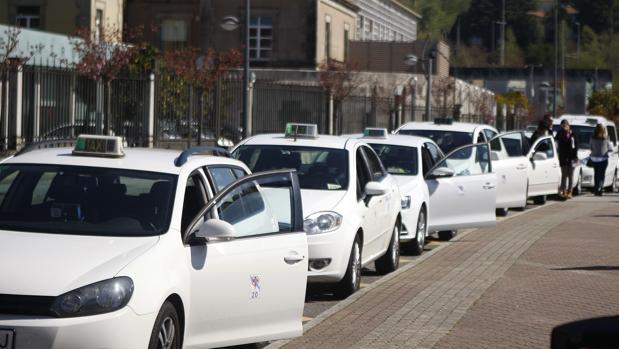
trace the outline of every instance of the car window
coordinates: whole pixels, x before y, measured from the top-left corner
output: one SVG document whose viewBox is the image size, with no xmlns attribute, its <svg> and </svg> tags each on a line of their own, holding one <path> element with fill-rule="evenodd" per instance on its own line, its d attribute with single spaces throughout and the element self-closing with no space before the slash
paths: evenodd
<svg viewBox="0 0 619 349">
<path fill-rule="evenodd" d="M 183 206 L 182 211 L 181 228 L 181 232 L 185 232 L 189 225 L 199 212 L 206 204 L 206 193 L 202 178 L 199 172 L 197 171 L 189 175 L 185 186 Z"/>
<path fill-rule="evenodd" d="M 498 135 L 498 133 L 490 129 L 483 129 L 483 132 L 487 140 L 490 140 L 494 138 Z"/>
<path fill-rule="evenodd" d="M 508 157 L 516 157 L 525 156 L 528 152 L 528 141 L 522 132 L 513 132 L 511 133 L 504 134 L 499 137 L 497 137 L 491 141 L 491 149 L 494 151 L 498 151 L 502 152 L 502 155 L 506 153 Z M 499 146 L 502 149 L 497 150 Z M 500 139 L 500 142 L 496 142 Z"/>
<path fill-rule="evenodd" d="M 616 147 L 617 143 L 617 136 L 616 131 L 614 126 L 607 126 L 607 130 L 610 142 L 611 141 Z"/>
<path fill-rule="evenodd" d="M 425 145 L 423 148 L 422 146 L 422 172 L 424 176 L 426 175 L 433 166 L 434 164 L 432 160 L 432 156 L 431 156 L 429 151 Z"/>
<path fill-rule="evenodd" d="M 478 136 L 477 137 L 476 143 L 485 143 L 486 141 L 486 139 L 483 132 L 479 132 Z"/>
<path fill-rule="evenodd" d="M 357 174 L 356 178 L 357 186 L 357 199 L 361 200 L 365 198 L 365 188 L 367 183 L 371 181 L 371 176 L 364 156 L 363 155 L 361 147 L 356 150 L 356 170 Z"/>
<path fill-rule="evenodd" d="M 268 177 L 264 179 L 242 183 L 223 196 L 214 207 L 211 212 L 216 211 L 218 218 L 231 224 L 234 228 L 236 237 L 245 237 L 284 232 L 289 232 L 293 231 L 292 212 L 292 184 L 289 177 Z"/>
<path fill-rule="evenodd" d="M 388 173 L 395 175 L 418 175 L 418 152 L 416 147 L 412 147 L 383 144 L 370 144 L 381 160 Z"/>
<path fill-rule="evenodd" d="M 398 134 L 419 136 L 422 137 L 429 138 L 435 142 L 441 149 L 444 153 L 448 153 L 453 150 L 461 146 L 473 143 L 473 133 L 455 131 L 439 130 L 407 130 L 406 129 L 398 131 Z"/>
<path fill-rule="evenodd" d="M 386 173 L 380 160 L 377 156 L 373 150 L 367 147 L 362 147 L 363 150 L 367 158 L 368 167 L 369 167 L 372 180 L 375 181 L 381 181 L 385 177 Z"/>
<path fill-rule="evenodd" d="M 296 169 L 301 189 L 332 190 L 347 190 L 349 181 L 348 168 L 348 152 L 343 149 L 323 148 L 299 146 L 269 145 L 244 145 L 234 151 L 233 157 L 244 162 L 252 172 L 257 172 L 280 169 Z"/>
<path fill-rule="evenodd" d="M 555 154 L 553 145 L 553 141 L 550 137 L 545 139 L 541 140 L 536 146 L 534 151 L 537 153 L 539 152 L 544 153 L 547 155 L 548 159 L 554 158 Z"/>
<path fill-rule="evenodd" d="M 167 231 L 170 223 L 177 177 L 173 175 L 150 172 L 108 168 L 58 165 L 28 164 L 2 164 L 0 168 L 0 229 L 58 234 L 98 235 L 103 236 L 147 236 L 163 234 Z"/>
<path fill-rule="evenodd" d="M 461 148 L 451 153 L 436 166 L 439 167 L 446 167 L 454 171 L 456 176 L 476 175 L 488 173 L 491 171 L 489 154 L 489 148 L 487 144 L 478 144 Z"/>
<path fill-rule="evenodd" d="M 231 183 L 235 181 L 237 178 L 230 167 L 209 167 L 208 172 L 210 175 L 214 185 L 215 193 L 219 192 Z"/>
<path fill-rule="evenodd" d="M 441 151 L 435 144 L 431 143 L 425 143 L 426 146 L 432 158 L 433 165 L 439 161 L 443 158 L 443 154 Z"/>
<path fill-rule="evenodd" d="M 232 168 L 234 174 L 237 179 L 246 176 L 247 174 L 244 170 L 234 167 L 236 168 Z"/>
</svg>

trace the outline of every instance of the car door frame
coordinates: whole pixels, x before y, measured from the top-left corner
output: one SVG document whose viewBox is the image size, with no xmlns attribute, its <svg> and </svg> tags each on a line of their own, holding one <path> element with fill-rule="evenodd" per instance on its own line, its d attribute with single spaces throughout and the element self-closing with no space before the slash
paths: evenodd
<svg viewBox="0 0 619 349">
<path fill-rule="evenodd" d="M 529 176 L 528 196 L 530 197 L 557 194 L 559 189 L 561 175 L 556 144 L 552 136 L 545 136 L 537 139 L 531 146 L 527 155 L 529 167 Z M 545 160 L 533 160 L 533 157 L 536 152 L 535 149 L 543 140 L 549 140 L 553 151 L 553 157 Z M 536 171 L 545 171 L 541 172 L 536 173 Z M 535 181 L 531 180 L 535 177 Z M 541 179 L 538 183 L 537 179 Z"/>
<path fill-rule="evenodd" d="M 476 143 L 459 147 L 450 152 L 437 162 L 432 167 L 424 176 L 424 180 L 427 186 L 430 197 L 430 204 L 431 210 L 428 220 L 428 230 L 432 232 L 447 230 L 453 230 L 469 228 L 476 228 L 491 227 L 496 225 L 496 212 L 495 208 L 496 202 L 496 177 L 492 172 L 492 163 L 490 160 L 490 144 L 486 143 Z M 486 145 L 489 162 L 490 167 L 486 173 L 461 176 L 455 176 L 443 178 L 432 178 L 433 171 L 454 153 L 466 148 L 477 147 L 481 145 Z M 473 192 L 481 195 L 487 202 L 481 203 L 477 201 L 474 206 L 460 198 L 464 195 L 459 194 L 451 188 L 457 186 L 462 193 L 466 184 L 467 193 L 472 185 L 474 190 L 480 190 Z M 433 187 L 437 188 L 441 185 L 451 187 L 447 188 L 454 193 L 451 199 L 452 205 L 443 205 L 443 202 L 437 202 L 438 198 L 434 195 Z M 460 215 L 461 207 L 475 207 L 485 211 L 476 213 L 474 217 Z M 445 206 L 450 207 L 446 211 L 441 211 Z M 434 181 L 438 183 L 429 182 Z"/>
<path fill-rule="evenodd" d="M 246 305 L 240 316 L 227 319 L 230 328 L 206 328 L 192 333 L 193 341 L 187 344 L 225 346 L 245 342 L 249 339 L 259 341 L 277 337 L 296 336 L 302 333 L 302 317 L 307 279 L 308 249 L 306 235 L 303 228 L 303 216 L 300 185 L 295 170 L 274 170 L 249 175 L 239 178 L 215 194 L 198 213 L 183 233 L 182 240 L 185 247 L 191 251 L 189 258 L 193 269 L 201 267 L 197 272 L 212 273 L 215 265 L 229 262 L 233 266 L 235 261 L 223 260 L 240 254 L 250 246 L 257 255 L 272 253 L 266 251 L 273 245 L 282 246 L 281 240 L 290 238 L 289 242 L 294 241 L 294 246 L 283 246 L 279 249 L 283 256 L 269 255 L 271 260 L 281 257 L 281 265 L 285 268 L 294 268 L 295 284 L 290 285 L 293 280 L 278 273 L 270 273 L 275 275 L 267 275 L 264 267 L 261 271 L 258 259 L 245 260 L 243 266 L 249 266 L 240 274 L 247 273 L 247 279 L 230 281 L 235 275 L 229 275 L 218 280 L 228 280 L 230 285 L 242 286 L 246 281 L 247 299 L 231 299 L 236 297 L 216 297 L 214 290 L 203 290 L 206 298 L 200 302 L 208 303 L 229 301 L 227 305 L 232 306 Z M 229 240 L 207 241 L 198 241 L 193 237 L 204 221 L 204 216 L 232 191 L 248 183 L 269 178 L 287 176 L 291 183 L 291 231 L 270 233 L 240 237 Z M 275 317 L 266 312 L 256 314 L 260 309 L 252 311 L 252 303 L 248 302 L 250 295 L 250 278 L 254 275 L 262 279 L 264 292 L 269 288 L 288 292 L 285 297 L 297 299 L 299 303 L 292 305 L 281 302 L 282 308 Z M 192 318 L 196 319 L 191 312 L 201 314 L 192 308 L 188 316 L 187 328 L 195 328 Z M 291 264 L 286 258 L 294 251 L 301 259 Z M 241 329 L 248 337 L 238 339 L 238 333 Z M 209 322 L 201 316 L 200 323 Z M 271 302 L 269 309 L 279 303 Z M 287 280 L 279 280 L 281 284 L 277 283 L 278 276 Z M 256 315 L 262 320 L 256 324 Z M 258 250 L 264 247 L 264 253 Z M 290 314 L 288 318 L 282 314 Z M 298 240 L 301 246 L 296 246 Z M 286 282 L 288 287 L 282 287 Z M 215 262 L 213 258 L 220 258 Z M 223 287 L 220 281 L 219 288 Z"/>
</svg>

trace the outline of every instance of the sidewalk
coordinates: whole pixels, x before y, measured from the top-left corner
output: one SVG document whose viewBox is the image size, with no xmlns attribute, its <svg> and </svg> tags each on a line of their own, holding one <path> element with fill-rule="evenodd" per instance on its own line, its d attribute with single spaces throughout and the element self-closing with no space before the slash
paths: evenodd
<svg viewBox="0 0 619 349">
<path fill-rule="evenodd" d="M 324 319 L 318 318 L 307 325 L 304 336 L 285 344 L 284 348 L 501 348 L 548 348 L 551 328 L 565 322 L 596 316 L 619 314 L 619 196 L 599 198 L 581 198 L 544 207 L 501 222 L 496 228 L 470 232 L 430 256 L 386 279 L 377 286 L 352 297 L 336 307 L 338 311 Z"/>
</svg>

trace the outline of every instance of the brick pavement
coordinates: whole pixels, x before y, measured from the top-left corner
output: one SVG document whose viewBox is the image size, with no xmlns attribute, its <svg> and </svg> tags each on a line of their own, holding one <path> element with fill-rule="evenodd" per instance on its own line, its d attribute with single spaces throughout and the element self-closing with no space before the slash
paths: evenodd
<svg viewBox="0 0 619 349">
<path fill-rule="evenodd" d="M 615 251 L 619 241 L 618 225 L 619 205 L 592 200 L 585 200 L 551 205 L 502 222 L 495 229 L 475 230 L 412 267 L 347 303 L 338 311 L 306 331 L 305 335 L 286 344 L 285 348 L 445 348 L 548 347 L 550 328 L 558 323 L 590 316 L 619 313 L 619 294 L 614 294 L 619 287 L 618 269 L 619 257 Z"/>
</svg>

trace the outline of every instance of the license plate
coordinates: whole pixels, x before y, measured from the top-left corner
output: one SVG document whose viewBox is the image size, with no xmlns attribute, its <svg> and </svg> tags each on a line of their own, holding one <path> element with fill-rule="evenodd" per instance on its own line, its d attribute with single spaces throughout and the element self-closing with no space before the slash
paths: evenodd
<svg viewBox="0 0 619 349">
<path fill-rule="evenodd" d="M 0 349 L 13 349 L 14 347 L 15 335 L 15 331 L 10 329 L 0 329 Z"/>
</svg>

